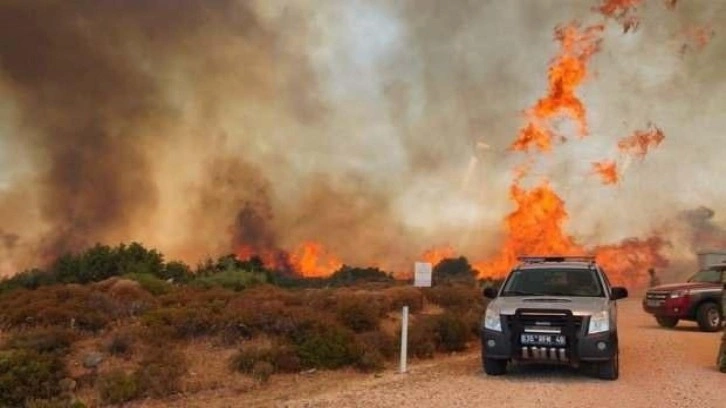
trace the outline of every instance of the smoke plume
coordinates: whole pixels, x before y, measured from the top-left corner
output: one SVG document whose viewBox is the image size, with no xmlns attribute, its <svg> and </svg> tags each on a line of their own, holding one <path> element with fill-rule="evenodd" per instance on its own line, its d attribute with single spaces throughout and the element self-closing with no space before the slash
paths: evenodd
<svg viewBox="0 0 726 408">
<path fill-rule="evenodd" d="M 592 9 L 597 2 L 491 2 L 412 0 L 393 2 L 370 0 L 283 2 L 237 0 L 168 2 L 163 0 L 27 1 L 9 0 L 0 5 L 0 94 L 7 103 L 0 107 L 0 244 L 5 274 L 48 261 L 64 251 L 77 250 L 97 242 L 139 241 L 188 262 L 245 248 L 291 253 L 304 241 L 319 242 L 346 263 L 374 265 L 396 271 L 410 269 L 410 263 L 431 247 L 449 245 L 470 258 L 483 259 L 497 252 L 503 219 L 513 208 L 508 196 L 512 167 L 520 158 L 508 150 L 523 122 L 522 110 L 536 101 L 546 87 L 547 66 L 555 50 L 553 27 L 571 21 L 603 21 Z M 547 176 L 568 205 L 567 232 L 590 246 L 651 234 L 679 221 L 681 212 L 703 205 L 723 214 L 726 185 L 717 178 L 726 168 L 719 149 L 726 105 L 726 41 L 720 31 L 693 46 L 694 27 L 709 27 L 726 20 L 726 4 L 703 0 L 664 6 L 663 1 L 646 1 L 636 9 L 638 24 L 625 31 L 615 19 L 606 23 L 601 51 L 592 58 L 593 71 L 578 95 L 588 107 L 590 137 L 568 142 L 536 162 L 531 175 Z M 652 122 L 668 137 L 644 159 L 624 166 L 616 186 L 604 186 L 592 170 L 592 163 L 618 157 L 617 141 Z"/>
</svg>

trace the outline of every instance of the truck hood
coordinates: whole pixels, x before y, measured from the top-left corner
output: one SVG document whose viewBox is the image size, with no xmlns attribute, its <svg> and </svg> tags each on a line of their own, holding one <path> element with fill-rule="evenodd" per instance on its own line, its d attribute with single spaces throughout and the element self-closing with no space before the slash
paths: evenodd
<svg viewBox="0 0 726 408">
<path fill-rule="evenodd" d="M 648 291 L 657 291 L 668 292 L 681 290 L 694 289 L 711 289 L 718 290 L 722 288 L 721 284 L 716 283 L 700 282 L 685 282 L 681 283 L 669 284 L 661 285 L 649 288 Z"/>
<path fill-rule="evenodd" d="M 500 314 L 509 315 L 514 315 L 517 309 L 523 308 L 542 309 L 550 309 L 571 310 L 574 315 L 581 316 L 588 316 L 607 309 L 607 299 L 598 297 L 575 297 L 545 296 L 518 296 L 514 297 L 499 297 L 490 303 L 490 307 L 498 307 L 500 310 Z"/>
</svg>

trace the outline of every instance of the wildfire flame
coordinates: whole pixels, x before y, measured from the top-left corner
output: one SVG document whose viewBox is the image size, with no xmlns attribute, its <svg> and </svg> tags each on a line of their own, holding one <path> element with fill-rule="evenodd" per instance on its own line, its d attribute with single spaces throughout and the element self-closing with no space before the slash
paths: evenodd
<svg viewBox="0 0 726 408">
<path fill-rule="evenodd" d="M 587 77 L 587 66 L 593 54 L 599 50 L 600 35 L 604 28 L 602 25 L 590 26 L 582 30 L 577 23 L 557 27 L 555 31 L 555 38 L 561 45 L 560 54 L 551 62 L 548 72 L 548 93 L 526 112 L 527 122 L 510 148 L 517 151 L 527 151 L 531 148 L 535 148 L 542 152 L 551 150 L 554 132 L 551 126 L 551 121 L 562 115 L 575 121 L 578 128 L 578 134 L 582 137 L 586 135 L 588 131 L 584 104 L 575 93 L 577 89 Z"/>
<path fill-rule="evenodd" d="M 295 270 L 305 277 L 323 277 L 328 276 L 338 270 L 342 266 L 342 262 L 335 256 L 327 251 L 322 244 L 315 242 L 305 242 L 296 249 L 290 256 L 290 262 Z"/>
<path fill-rule="evenodd" d="M 607 18 L 612 18 L 622 24 L 624 33 L 637 30 L 640 23 L 639 18 L 634 14 L 637 8 L 644 0 L 605 0 L 600 6 L 594 7 L 595 11 L 600 13 Z"/>
<path fill-rule="evenodd" d="M 628 240 L 619 244 L 587 248 L 577 243 L 564 229 L 568 216 L 564 201 L 553 189 L 547 180 L 530 189 L 521 187 L 521 180 L 527 175 L 530 162 L 516 168 L 513 182 L 510 188 L 510 196 L 516 207 L 504 220 L 505 239 L 502 249 L 494 259 L 474 263 L 475 268 L 485 277 L 503 277 L 517 262 L 517 257 L 524 255 L 583 255 L 593 253 L 606 270 L 611 280 L 617 284 L 640 284 L 648 267 L 662 266 L 667 262 L 658 254 L 664 242 L 654 238 L 643 241 L 635 239 Z M 587 65 L 593 54 L 598 51 L 602 26 L 592 26 L 582 30 L 575 24 L 556 29 L 556 37 L 561 45 L 560 54 L 553 60 L 548 73 L 549 86 L 547 95 L 536 103 L 527 116 L 528 121 L 521 130 L 511 149 L 528 152 L 533 145 L 542 152 L 551 150 L 553 133 L 549 125 L 556 117 L 564 113 L 577 124 L 581 138 L 587 135 L 586 108 L 575 92 L 587 76 Z M 659 144 L 664 137 L 660 129 L 654 127 L 647 131 L 637 132 L 634 136 L 621 141 L 621 150 L 637 154 L 650 146 Z M 618 182 L 615 162 L 594 163 L 595 168 L 606 182 Z M 613 14 L 620 8 L 633 7 L 640 2 L 634 1 L 611 2 L 604 4 L 603 12 Z"/>
<path fill-rule="evenodd" d="M 322 277 L 330 275 L 339 269 L 343 264 L 337 257 L 332 254 L 320 243 L 312 241 L 306 241 L 301 244 L 291 253 L 280 250 L 261 248 L 257 248 L 247 245 L 242 245 L 236 250 L 235 254 L 238 259 L 247 260 L 254 256 L 259 257 L 266 267 L 296 273 L 304 277 Z"/>
<path fill-rule="evenodd" d="M 453 247 L 447 245 L 443 247 L 437 248 L 432 248 L 426 251 L 421 255 L 421 259 L 425 262 L 431 263 L 433 267 L 435 266 L 444 259 L 456 257 L 456 252 Z"/>
<path fill-rule="evenodd" d="M 704 49 L 715 35 L 715 31 L 708 25 L 704 25 L 702 26 L 695 26 L 687 28 L 684 32 L 684 35 L 686 39 L 685 43 L 681 46 L 681 54 L 685 53 L 690 47 L 698 51 Z"/>
<path fill-rule="evenodd" d="M 603 184 L 608 185 L 613 185 L 618 183 L 619 177 L 616 163 L 613 161 L 592 162 L 595 173 L 600 176 Z"/>
<path fill-rule="evenodd" d="M 651 124 L 648 129 L 636 131 L 633 135 L 622 139 L 618 142 L 618 149 L 623 153 L 632 155 L 640 159 L 644 159 L 650 148 L 657 147 L 665 138 L 665 136 L 661 129 Z"/>
</svg>

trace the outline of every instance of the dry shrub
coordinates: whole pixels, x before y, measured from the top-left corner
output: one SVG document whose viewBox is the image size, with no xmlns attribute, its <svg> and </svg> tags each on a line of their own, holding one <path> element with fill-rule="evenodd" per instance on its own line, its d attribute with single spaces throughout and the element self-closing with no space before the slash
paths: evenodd
<svg viewBox="0 0 726 408">
<path fill-rule="evenodd" d="M 104 351 L 115 356 L 129 356 L 133 351 L 134 343 L 136 338 L 135 334 L 129 330 L 122 330 L 111 335 L 111 336 L 104 345 Z"/>
<path fill-rule="evenodd" d="M 472 336 L 468 323 L 462 317 L 448 312 L 436 317 L 436 323 L 435 327 L 438 345 L 438 349 L 445 352 L 460 351 L 465 349 L 468 342 Z"/>
<path fill-rule="evenodd" d="M 4 347 L 12 349 L 22 349 L 31 350 L 40 353 L 65 353 L 78 337 L 74 332 L 68 329 L 56 328 L 40 328 L 14 334 L 7 341 Z"/>
<path fill-rule="evenodd" d="M 259 361 L 254 364 L 252 371 L 252 377 L 263 383 L 266 383 L 275 370 L 274 366 L 270 363 L 265 361 Z"/>
<path fill-rule="evenodd" d="M 162 398 L 180 392 L 182 384 L 182 377 L 186 374 L 187 370 L 188 364 L 183 354 L 178 350 L 171 348 L 167 345 L 167 347 L 154 346 L 147 349 L 142 358 L 137 369 L 134 374 L 137 386 L 141 394 L 149 397 Z"/>
<path fill-rule="evenodd" d="M 351 297 L 339 299 L 336 309 L 336 314 L 339 321 L 348 328 L 358 333 L 374 330 L 378 329 L 380 322 L 381 312 L 382 308 L 376 302 L 372 302 L 370 296 L 354 296 Z"/>
<path fill-rule="evenodd" d="M 407 286 L 401 286 L 388 289 L 385 292 L 388 302 L 391 311 L 396 312 L 401 310 L 403 306 L 408 306 L 411 313 L 415 313 L 420 312 L 423 308 L 424 296 L 420 290 L 416 288 Z"/>
<path fill-rule="evenodd" d="M 255 365 L 261 362 L 269 363 L 273 368 L 273 372 L 283 373 L 284 372 L 298 372 L 301 368 L 301 362 L 294 349 L 290 345 L 275 343 L 270 344 L 246 344 L 231 358 L 231 365 L 232 369 L 247 374 L 253 374 Z"/>
<path fill-rule="evenodd" d="M 374 351 L 379 353 L 383 358 L 388 359 L 392 358 L 396 354 L 397 348 L 396 341 L 394 337 L 380 330 L 376 330 L 356 335 L 357 342 L 363 351 Z"/>
<path fill-rule="evenodd" d="M 438 344 L 437 340 L 435 316 L 420 316 L 411 320 L 408 331 L 408 349 L 411 355 L 419 359 L 433 358 Z M 400 331 L 399 338 L 400 340 Z"/>
<path fill-rule="evenodd" d="M 216 333 L 222 325 L 221 318 L 221 312 L 216 311 L 209 307 L 190 305 L 191 306 L 169 307 L 157 309 L 149 312 L 143 316 L 142 321 L 152 332 L 169 333 L 176 339 L 188 339 Z"/>
<path fill-rule="evenodd" d="M 461 313 L 473 308 L 481 306 L 483 302 L 483 298 L 478 288 L 473 286 L 457 285 L 451 286 L 436 286 L 425 290 L 425 295 L 428 300 L 440 306 L 445 309 Z"/>
<path fill-rule="evenodd" d="M 115 369 L 108 373 L 100 376 L 97 381 L 97 386 L 100 399 L 105 404 L 119 404 L 133 400 L 139 396 L 139 389 L 135 376 L 127 373 L 120 369 Z"/>
<path fill-rule="evenodd" d="M 0 310 L 4 310 L 0 317 L 0 326 L 7 328 L 18 328 L 44 326 L 55 326 L 74 327 L 81 330 L 96 331 L 104 328 L 113 320 L 119 317 L 118 304 L 105 294 L 94 290 L 90 288 L 77 285 L 55 285 L 57 286 L 42 287 L 35 290 L 17 290 L 0 297 Z"/>
</svg>

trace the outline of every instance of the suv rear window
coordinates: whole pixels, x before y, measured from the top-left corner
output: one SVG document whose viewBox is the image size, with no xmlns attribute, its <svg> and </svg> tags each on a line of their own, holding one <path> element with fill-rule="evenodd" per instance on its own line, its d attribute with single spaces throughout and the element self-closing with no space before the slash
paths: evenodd
<svg viewBox="0 0 726 408">
<path fill-rule="evenodd" d="M 597 275 L 595 270 L 589 269 L 565 268 L 534 268 L 530 269 L 521 269 L 513 271 L 505 283 L 501 296 L 561 296 L 584 297 L 604 297 L 604 291 L 600 280 Z"/>
<path fill-rule="evenodd" d="M 690 278 L 687 282 L 701 282 L 718 283 L 722 283 L 722 270 L 709 269 L 711 270 L 704 270 L 697 273 Z"/>
</svg>

